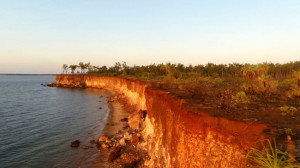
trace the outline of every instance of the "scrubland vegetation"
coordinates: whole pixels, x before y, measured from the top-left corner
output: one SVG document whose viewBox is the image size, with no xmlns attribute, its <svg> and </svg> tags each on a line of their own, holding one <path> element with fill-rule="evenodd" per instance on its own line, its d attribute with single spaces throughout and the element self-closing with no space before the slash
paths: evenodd
<svg viewBox="0 0 300 168">
<path fill-rule="evenodd" d="M 214 102 L 211 106 L 215 106 L 220 109 L 229 113 L 237 109 L 250 110 L 257 110 L 263 107 L 268 108 L 276 108 L 281 117 L 289 118 L 300 119 L 299 105 L 300 91 L 300 61 L 283 64 L 263 63 L 254 65 L 252 64 L 241 64 L 237 63 L 229 64 L 215 64 L 209 63 L 205 65 L 187 66 L 180 64 L 173 64 L 169 63 L 163 64 L 154 64 L 143 66 L 129 66 L 124 62 L 116 62 L 114 66 L 109 67 L 105 66 L 93 66 L 89 63 L 85 63 L 81 62 L 77 65 L 63 65 L 63 73 L 96 75 L 107 76 L 117 76 L 133 78 L 144 80 L 160 82 L 164 86 L 163 88 L 176 90 L 185 92 L 184 97 L 188 94 L 190 98 L 198 100 L 198 103 L 205 105 Z"/>
<path fill-rule="evenodd" d="M 264 63 L 256 64 L 241 64 L 237 63 L 229 64 L 218 64 L 209 63 L 205 65 L 187 66 L 179 63 L 177 64 L 168 63 L 164 64 L 156 64 L 137 66 L 129 66 L 124 62 L 116 62 L 114 66 L 109 67 L 105 66 L 100 67 L 81 62 L 77 65 L 63 65 L 63 74 L 82 74 L 108 76 L 117 76 L 144 80 L 159 83 L 159 89 L 168 91 L 178 98 L 187 100 L 193 107 L 202 110 L 209 111 L 211 115 L 218 116 L 222 116 L 236 120 L 242 120 L 251 118 L 257 121 L 262 121 L 278 128 L 279 134 L 285 134 L 285 130 L 289 129 L 293 132 L 297 132 L 300 122 L 300 61 L 283 64 Z"/>
<path fill-rule="evenodd" d="M 193 99 L 201 99 L 204 105 L 212 95 L 217 102 L 218 107 L 227 112 L 229 112 L 238 107 L 246 110 L 250 110 L 256 106 L 262 105 L 266 107 L 275 105 L 283 117 L 293 117 L 299 119 L 299 114 L 300 82 L 300 61 L 283 64 L 263 63 L 254 65 L 252 64 L 241 64 L 237 63 L 229 64 L 215 64 L 209 63 L 205 65 L 187 66 L 180 64 L 173 64 L 169 63 L 163 64 L 154 64 L 143 66 L 129 66 L 124 62 L 116 62 L 114 66 L 109 67 L 105 66 L 93 66 L 89 63 L 85 63 L 81 62 L 77 65 L 63 65 L 63 73 L 67 74 L 70 70 L 70 74 L 83 74 L 109 76 L 117 76 L 126 77 L 159 82 L 167 86 L 166 88 L 175 88 L 190 94 Z M 282 108 L 290 107 L 286 109 Z"/>
</svg>

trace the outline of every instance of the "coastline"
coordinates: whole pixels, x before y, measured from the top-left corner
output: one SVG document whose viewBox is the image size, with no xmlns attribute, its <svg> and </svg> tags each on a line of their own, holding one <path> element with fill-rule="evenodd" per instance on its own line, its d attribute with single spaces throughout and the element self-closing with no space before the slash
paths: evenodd
<svg viewBox="0 0 300 168">
<path fill-rule="evenodd" d="M 106 124 L 102 132 L 102 135 L 107 135 L 105 136 L 110 137 L 116 134 L 123 129 L 124 125 L 124 123 L 119 121 L 123 118 L 127 118 L 129 114 L 133 113 L 134 111 L 133 107 L 130 107 L 126 101 L 127 101 L 125 98 L 121 97 L 119 99 L 112 102 L 108 102 L 108 106 L 110 110 L 110 112 L 106 122 Z M 104 168 L 108 168 L 112 167 L 112 165 L 108 163 L 108 159 L 110 152 L 110 150 L 105 150 L 101 149 L 97 156 L 94 160 L 92 164 L 92 168 L 100 168 L 98 167 Z M 117 95 L 116 91 L 106 89 L 112 94 L 108 96 L 113 97 Z"/>
<path fill-rule="evenodd" d="M 196 108 L 190 104 L 182 97 L 178 97 L 161 86 L 134 79 L 118 77 L 58 75 L 53 86 L 57 85 L 61 87 L 84 87 L 107 88 L 124 93 L 122 96 L 126 97 L 127 101 L 129 105 L 133 104 L 137 107 L 134 111 L 135 113 L 129 115 L 127 120 L 130 127 L 127 131 L 123 130 L 112 137 L 102 136 L 99 139 L 98 147 L 102 147 L 105 150 L 111 151 L 107 161 L 112 162 L 116 165 L 111 167 L 122 167 L 127 166 L 129 162 L 132 167 L 142 166 L 151 167 L 216 167 L 240 167 L 245 164 L 246 151 L 258 140 L 270 137 L 263 131 L 269 129 L 267 125 L 260 123 L 250 123 L 250 121 L 238 121 L 216 116 L 212 116 L 201 108 Z M 126 152 L 131 147 L 138 150 Z M 134 151 L 142 151 L 139 156 Z M 102 157 L 104 164 L 106 159 Z M 143 155 L 143 150 L 147 153 Z M 222 154 L 227 151 L 227 155 Z M 115 112 L 112 110 L 111 115 Z"/>
</svg>

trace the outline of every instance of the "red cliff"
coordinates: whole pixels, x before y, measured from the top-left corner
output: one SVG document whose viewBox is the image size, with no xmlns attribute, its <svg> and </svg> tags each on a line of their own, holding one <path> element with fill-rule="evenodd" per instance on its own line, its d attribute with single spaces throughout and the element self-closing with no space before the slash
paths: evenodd
<svg viewBox="0 0 300 168">
<path fill-rule="evenodd" d="M 147 116 L 145 122 L 145 128 L 143 134 L 147 143 L 146 147 L 151 158 L 146 164 L 151 167 L 199 167 L 206 168 L 219 167 L 226 168 L 224 167 L 237 168 L 244 167 L 245 157 L 249 148 L 255 144 L 257 140 L 266 138 L 262 132 L 268 127 L 262 124 L 247 122 L 232 121 L 225 118 L 211 117 L 207 113 L 196 111 L 190 108 L 184 100 L 180 99 L 176 99 L 168 93 L 153 89 L 150 83 L 138 80 L 115 77 L 85 76 L 72 75 L 58 75 L 55 82 L 60 85 L 70 84 L 78 82 L 84 83 L 86 87 L 108 88 L 119 91 L 124 93 L 129 103 L 136 104 L 139 109 L 147 110 Z"/>
</svg>

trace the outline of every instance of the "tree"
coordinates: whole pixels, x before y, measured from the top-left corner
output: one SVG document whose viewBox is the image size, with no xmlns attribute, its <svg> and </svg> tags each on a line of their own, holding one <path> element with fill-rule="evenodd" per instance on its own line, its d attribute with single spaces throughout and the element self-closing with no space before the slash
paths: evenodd
<svg viewBox="0 0 300 168">
<path fill-rule="evenodd" d="M 103 67 L 99 68 L 99 72 L 103 74 L 107 73 L 108 69 L 107 66 L 101 66 Z"/>
<path fill-rule="evenodd" d="M 62 66 L 63 70 L 64 71 L 62 72 L 67 74 L 68 69 L 68 65 L 67 64 L 63 64 Z"/>
<path fill-rule="evenodd" d="M 124 75 L 128 74 L 129 66 L 127 66 L 126 62 L 123 61 L 122 64 L 122 68 L 123 74 L 126 74 Z"/>
<path fill-rule="evenodd" d="M 113 68 L 116 73 L 119 74 L 119 72 L 121 69 L 121 63 L 120 62 L 116 62 L 114 67 Z"/>
<path fill-rule="evenodd" d="M 93 66 L 91 66 L 90 62 L 84 64 L 84 69 L 87 69 L 89 73 L 90 72 L 93 71 Z"/>
<path fill-rule="evenodd" d="M 78 65 L 81 70 L 81 73 L 84 73 L 85 68 L 85 64 L 83 62 L 79 62 L 79 64 Z"/>
<path fill-rule="evenodd" d="M 71 69 L 71 73 L 74 74 L 75 69 L 76 71 L 77 65 L 70 65 L 69 68 Z"/>
</svg>

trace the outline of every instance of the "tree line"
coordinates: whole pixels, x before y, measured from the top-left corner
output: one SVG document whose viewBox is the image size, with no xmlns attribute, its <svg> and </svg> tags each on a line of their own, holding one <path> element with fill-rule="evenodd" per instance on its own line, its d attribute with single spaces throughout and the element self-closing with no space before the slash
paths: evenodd
<svg viewBox="0 0 300 168">
<path fill-rule="evenodd" d="M 136 76 L 144 75 L 146 74 L 152 76 L 161 76 L 165 75 L 172 74 L 176 77 L 180 77 L 183 74 L 190 73 L 194 73 L 204 77 L 229 77 L 236 78 L 243 77 L 247 75 L 257 76 L 262 74 L 262 73 L 266 76 L 276 79 L 288 78 L 292 78 L 298 75 L 300 76 L 299 72 L 300 70 L 300 61 L 296 61 L 283 64 L 264 63 L 256 64 L 242 64 L 238 63 L 226 64 L 218 64 L 208 63 L 205 65 L 190 65 L 186 66 L 180 63 L 175 64 L 169 63 L 163 64 L 154 64 L 138 66 L 139 65 L 129 66 L 124 62 L 116 62 L 114 66 L 109 67 L 105 66 L 94 66 L 89 63 L 85 63 L 81 62 L 77 65 L 71 65 L 63 64 L 62 68 L 64 74 L 73 74 L 77 73 L 84 74 L 95 74 L 111 76 L 129 75 Z"/>
</svg>

